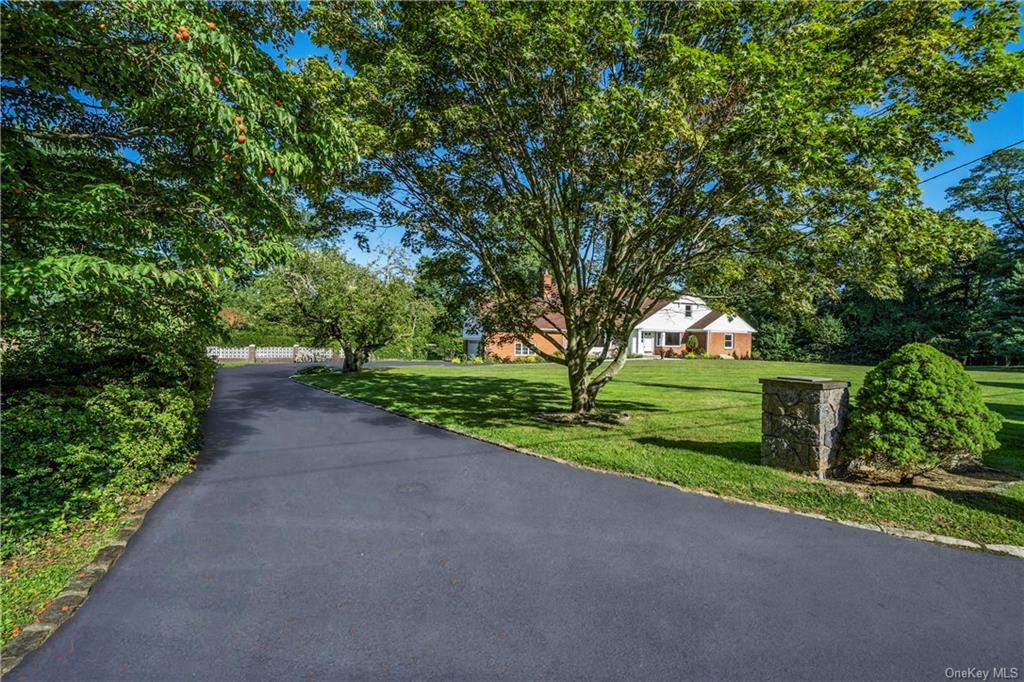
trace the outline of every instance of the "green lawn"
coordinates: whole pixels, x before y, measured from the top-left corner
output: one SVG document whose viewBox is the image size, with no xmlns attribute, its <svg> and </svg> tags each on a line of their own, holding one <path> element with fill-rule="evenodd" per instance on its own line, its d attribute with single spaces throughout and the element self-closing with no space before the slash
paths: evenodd
<svg viewBox="0 0 1024 682">
<path fill-rule="evenodd" d="M 630 362 L 599 397 L 602 410 L 630 413 L 633 418 L 623 426 L 568 426 L 539 421 L 533 417 L 537 412 L 565 409 L 569 400 L 563 368 L 553 365 L 461 366 L 413 366 L 377 369 L 346 375 L 339 372 L 303 378 L 309 383 L 505 443 L 588 465 L 642 475 L 742 499 L 761 501 L 841 519 L 882 523 L 993 543 L 1024 545 L 1024 484 L 997 492 L 953 492 L 923 489 L 873 488 L 826 482 L 760 465 L 760 377 L 787 374 L 827 376 L 851 381 L 855 393 L 867 369 L 861 366 L 743 361 L 666 360 Z M 970 373 L 980 383 L 988 404 L 1007 419 L 1000 437 L 1002 447 L 985 458 L 993 466 L 1024 470 L 1024 370 L 986 369 Z"/>
</svg>

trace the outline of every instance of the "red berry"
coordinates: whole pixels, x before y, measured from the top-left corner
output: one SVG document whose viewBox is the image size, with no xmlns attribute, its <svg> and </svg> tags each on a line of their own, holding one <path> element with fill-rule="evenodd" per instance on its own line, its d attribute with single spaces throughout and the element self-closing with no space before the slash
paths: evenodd
<svg viewBox="0 0 1024 682">
<path fill-rule="evenodd" d="M 242 116 L 240 115 L 236 115 L 235 117 L 235 121 L 236 123 L 240 123 L 242 120 Z"/>
<path fill-rule="evenodd" d="M 214 75 L 212 79 L 214 84 L 220 84 L 221 80 L 219 76 L 215 75 Z"/>
<path fill-rule="evenodd" d="M 225 154 L 224 157 L 223 157 L 225 161 L 228 161 L 232 159 L 231 154 Z"/>
<path fill-rule="evenodd" d="M 274 171 L 273 167 L 269 166 L 268 166 L 266 170 L 266 171 L 268 175 L 272 175 L 274 172 Z"/>
<path fill-rule="evenodd" d="M 240 143 L 244 143 L 246 140 L 246 136 L 240 133 L 237 137 L 237 141 Z"/>
<path fill-rule="evenodd" d="M 24 191 L 20 188 L 14 188 L 14 193 L 16 194 L 20 194 Z"/>
<path fill-rule="evenodd" d="M 234 173 L 234 179 L 238 180 L 241 177 L 240 174 L 236 173 L 235 175 Z"/>
</svg>

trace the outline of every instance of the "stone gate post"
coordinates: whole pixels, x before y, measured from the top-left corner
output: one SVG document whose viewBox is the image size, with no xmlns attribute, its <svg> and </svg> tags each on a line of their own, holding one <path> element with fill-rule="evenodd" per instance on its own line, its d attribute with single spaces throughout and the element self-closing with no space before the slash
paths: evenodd
<svg viewBox="0 0 1024 682">
<path fill-rule="evenodd" d="M 773 466 L 813 473 L 823 479 L 835 465 L 849 407 L 849 382 L 833 380 L 829 378 L 802 376 L 781 376 L 772 378 L 761 378 L 762 390 L 762 462 Z"/>
</svg>

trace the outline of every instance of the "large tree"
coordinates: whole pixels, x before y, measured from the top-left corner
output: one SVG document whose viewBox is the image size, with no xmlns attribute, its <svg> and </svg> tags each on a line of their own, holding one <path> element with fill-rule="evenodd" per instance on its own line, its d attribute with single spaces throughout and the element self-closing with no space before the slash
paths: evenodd
<svg viewBox="0 0 1024 682">
<path fill-rule="evenodd" d="M 1021 55 L 1006 52 L 1019 27 L 1018 3 L 861 2 L 371 3 L 326 2 L 313 5 L 314 38 L 343 55 L 356 75 L 335 74 L 323 84 L 342 108 L 354 107 L 380 134 L 366 163 L 364 187 L 382 190 L 375 202 L 347 217 L 405 225 L 411 242 L 468 255 L 487 296 L 481 310 L 485 327 L 522 334 L 552 335 L 533 326 L 537 317 L 564 316 L 564 354 L 537 353 L 567 367 L 574 412 L 593 410 L 598 392 L 624 366 L 629 331 L 660 298 L 679 288 L 727 297 L 752 285 L 775 293 L 779 306 L 797 305 L 840 281 L 855 282 L 873 292 L 894 294 L 900 271 L 924 271 L 970 229 L 968 224 L 926 210 L 919 201 L 917 168 L 943 159 L 942 141 L 970 137 L 967 122 L 981 117 L 1024 81 Z M 554 287 L 540 292 L 537 270 L 550 272 Z M 588 358 L 598 344 L 606 351 Z"/>
<path fill-rule="evenodd" d="M 269 51 L 285 49 L 300 21 L 297 7 L 287 3 L 137 2 L 82 3 L 4 2 L 2 14 L 4 57 L 2 62 L 3 104 L 2 190 L 4 342 L 6 379 L 15 368 L 31 382 L 70 365 L 114 367 L 120 363 L 153 362 L 173 367 L 176 353 L 198 353 L 216 325 L 218 279 L 280 261 L 290 251 L 289 240 L 307 232 L 296 202 L 317 199 L 325 174 L 355 161 L 355 150 L 339 110 L 325 116 L 315 89 L 305 85 L 322 64 L 312 60 L 301 69 L 284 70 Z"/>
<path fill-rule="evenodd" d="M 266 293 L 266 305 L 275 310 L 277 318 L 302 331 L 304 336 L 316 344 L 338 343 L 344 354 L 343 367 L 344 371 L 358 371 L 375 351 L 401 338 L 414 335 L 423 327 L 429 328 L 433 309 L 429 302 L 416 296 L 412 285 L 400 268 L 388 263 L 379 268 L 363 266 L 351 262 L 334 249 L 301 251 L 287 266 L 277 268 L 258 284 Z"/>
<path fill-rule="evenodd" d="M 1024 149 L 1018 148 L 999 149 L 971 168 L 971 173 L 947 191 L 947 197 L 955 209 L 995 214 L 994 231 L 1007 248 L 1017 253 L 1024 252 Z"/>
</svg>

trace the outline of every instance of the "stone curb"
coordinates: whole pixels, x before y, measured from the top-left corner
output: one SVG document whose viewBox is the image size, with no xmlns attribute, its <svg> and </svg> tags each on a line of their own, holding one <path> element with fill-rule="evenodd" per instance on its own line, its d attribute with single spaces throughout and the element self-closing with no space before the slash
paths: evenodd
<svg viewBox="0 0 1024 682">
<path fill-rule="evenodd" d="M 798 511 L 777 505 L 742 499 L 698 489 L 689 488 L 670 482 L 632 473 L 599 468 L 540 453 L 419 418 L 399 410 L 385 407 L 351 396 L 304 382 L 292 375 L 292 380 L 303 385 L 405 418 L 429 426 L 467 437 L 508 450 L 589 471 L 639 480 L 689 493 L 717 499 L 722 501 L 815 519 L 875 532 L 947 546 L 1024 559 L 1024 546 L 980 543 L 964 539 L 913 530 L 832 518 L 818 513 Z"/>
<path fill-rule="evenodd" d="M 146 513 L 159 498 L 155 498 L 147 507 L 126 517 L 128 524 L 105 546 L 99 550 L 90 563 L 78 571 L 78 575 L 70 580 L 63 590 L 58 594 L 38 617 L 38 621 L 25 626 L 19 635 L 7 642 L 0 651 L 0 675 L 6 675 L 28 654 L 41 646 L 56 629 L 73 615 L 87 599 L 92 588 L 110 569 L 124 551 L 130 538 L 141 526 Z"/>
</svg>

